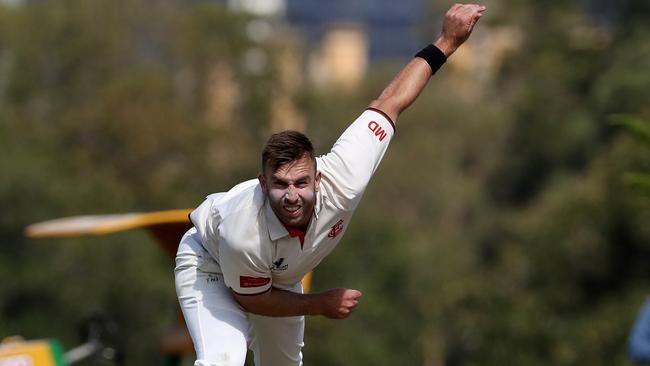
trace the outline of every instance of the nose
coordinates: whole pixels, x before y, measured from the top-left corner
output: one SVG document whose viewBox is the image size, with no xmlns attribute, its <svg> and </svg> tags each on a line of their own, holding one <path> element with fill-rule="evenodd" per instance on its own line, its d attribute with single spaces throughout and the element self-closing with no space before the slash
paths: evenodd
<svg viewBox="0 0 650 366">
<path fill-rule="evenodd" d="M 291 186 L 290 186 L 285 193 L 284 197 L 283 198 L 286 203 L 288 203 L 292 204 L 297 202 L 298 200 L 298 195 L 295 189 Z"/>
</svg>

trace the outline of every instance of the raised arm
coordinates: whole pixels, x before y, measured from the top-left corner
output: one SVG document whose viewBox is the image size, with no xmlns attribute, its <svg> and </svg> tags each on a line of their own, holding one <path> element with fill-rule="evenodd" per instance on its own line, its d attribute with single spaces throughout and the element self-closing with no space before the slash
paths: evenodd
<svg viewBox="0 0 650 366">
<path fill-rule="evenodd" d="M 370 107 L 378 109 L 387 114 L 395 122 L 401 112 L 413 103 L 435 71 L 425 59 L 426 58 L 416 57 L 407 64 L 388 85 L 377 99 L 371 103 Z M 446 13 L 441 34 L 433 44 L 444 54 L 443 62 L 463 43 L 467 40 L 472 31 L 475 24 L 481 17 L 487 7 L 474 4 L 455 4 Z M 434 60 L 434 68 L 435 62 L 441 60 Z"/>
</svg>

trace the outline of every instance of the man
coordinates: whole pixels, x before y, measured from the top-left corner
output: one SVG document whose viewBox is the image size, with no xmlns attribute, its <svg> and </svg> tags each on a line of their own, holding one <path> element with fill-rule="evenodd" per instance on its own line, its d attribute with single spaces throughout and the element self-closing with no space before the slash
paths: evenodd
<svg viewBox="0 0 650 366">
<path fill-rule="evenodd" d="M 455 4 L 446 14 L 441 35 L 436 42 L 420 51 L 392 81 L 381 94 L 342 135 L 328 154 L 315 158 L 311 142 L 301 133 L 289 131 L 273 135 L 264 150 L 262 158 L 262 172 L 257 179 L 241 183 L 227 192 L 210 195 L 190 216 L 194 226 L 182 239 L 178 250 L 175 273 L 177 294 L 198 356 L 194 366 L 211 365 L 244 365 L 247 348 L 252 349 L 256 366 L 302 365 L 304 315 L 320 315 L 337 319 L 346 318 L 354 311 L 362 295 L 358 290 L 341 288 L 313 294 L 303 294 L 300 280 L 334 249 L 343 235 L 367 185 L 383 156 L 394 132 L 394 121 L 417 97 L 432 75 L 469 36 L 474 26 L 485 10 L 484 6 Z"/>
<path fill-rule="evenodd" d="M 631 331 L 628 341 L 628 351 L 630 358 L 638 363 L 646 364 L 650 364 L 650 296 L 644 304 L 639 313 Z"/>
</svg>

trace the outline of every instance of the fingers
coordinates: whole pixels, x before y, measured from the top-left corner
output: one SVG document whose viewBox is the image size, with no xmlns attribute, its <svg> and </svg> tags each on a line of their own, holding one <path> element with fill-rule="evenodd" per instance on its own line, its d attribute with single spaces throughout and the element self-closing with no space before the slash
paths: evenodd
<svg viewBox="0 0 650 366">
<path fill-rule="evenodd" d="M 347 318 L 355 309 L 359 303 L 359 299 L 364 295 L 360 291 L 352 289 L 345 290 L 344 298 L 342 302 L 339 310 L 340 318 L 341 319 Z"/>
<path fill-rule="evenodd" d="M 352 289 L 336 288 L 327 291 L 321 294 L 324 302 L 323 306 L 323 310 L 321 314 L 329 318 L 338 319 L 343 319 L 349 316 L 359 304 L 359 300 L 363 295 L 360 291 Z"/>
<path fill-rule="evenodd" d="M 348 291 L 348 293 L 351 298 L 357 299 L 363 296 L 363 295 L 360 291 L 352 289 Z"/>
<path fill-rule="evenodd" d="M 487 8 L 486 6 L 477 4 L 461 4 L 457 3 L 452 6 L 448 12 L 449 16 L 456 18 L 468 26 L 468 30 L 471 32 L 474 26 L 483 15 L 483 14 Z"/>
<path fill-rule="evenodd" d="M 483 15 L 483 14 L 487 8 L 485 6 L 474 4 L 463 5 L 459 10 L 465 16 L 475 17 L 479 17 Z"/>
<path fill-rule="evenodd" d="M 343 300 L 342 305 L 345 308 L 350 310 L 350 311 L 357 307 L 360 297 L 361 299 L 362 294 L 360 291 L 356 290 L 349 290 L 346 294 L 346 298 Z"/>
<path fill-rule="evenodd" d="M 486 10 L 487 8 L 486 6 L 478 4 L 456 4 L 451 8 L 462 8 L 469 9 L 482 12 Z"/>
<path fill-rule="evenodd" d="M 473 9 L 472 9 L 475 13 L 474 15 L 480 18 L 483 14 L 486 11 L 487 7 L 482 5 L 474 5 Z"/>
<path fill-rule="evenodd" d="M 482 16 L 483 12 L 488 8 L 486 6 L 477 4 L 464 4 L 456 3 L 449 9 L 448 13 L 457 13 L 468 14 L 474 13 L 478 14 Z"/>
<path fill-rule="evenodd" d="M 339 319 L 343 319 L 349 317 L 355 309 L 359 303 L 355 300 L 353 304 L 348 304 L 346 307 L 345 305 L 339 309 L 338 314 L 339 312 L 338 317 Z"/>
<path fill-rule="evenodd" d="M 359 301 L 357 300 L 349 299 L 351 300 L 347 300 L 342 304 L 344 308 L 353 309 L 358 305 Z"/>
<path fill-rule="evenodd" d="M 456 3 L 451 7 L 447 13 L 446 18 L 450 19 L 454 19 L 462 24 L 469 26 L 469 30 L 471 33 L 471 30 L 478 20 L 482 17 L 484 12 L 487 8 L 486 6 L 477 4 L 464 4 Z M 451 20 L 452 22 L 455 20 Z"/>
<path fill-rule="evenodd" d="M 470 10 L 469 14 L 467 15 L 471 18 L 470 23 L 471 28 L 470 29 L 474 27 L 474 26 L 483 15 L 483 12 L 485 9 L 484 5 L 483 7 L 478 6 L 477 8 Z"/>
</svg>

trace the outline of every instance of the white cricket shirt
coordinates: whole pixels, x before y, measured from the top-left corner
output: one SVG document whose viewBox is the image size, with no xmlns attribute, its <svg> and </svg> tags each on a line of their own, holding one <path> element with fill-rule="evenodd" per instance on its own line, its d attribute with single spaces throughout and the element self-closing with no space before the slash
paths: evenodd
<svg viewBox="0 0 650 366">
<path fill-rule="evenodd" d="M 321 173 L 320 189 L 316 194 L 316 202 L 312 218 L 303 238 L 289 232 L 277 217 L 267 202 L 257 179 L 250 180 L 237 185 L 229 191 L 211 195 L 189 215 L 200 236 L 202 244 L 214 261 L 212 271 L 223 274 L 225 284 L 238 294 L 258 294 L 267 291 L 272 287 L 289 290 L 294 288 L 304 275 L 315 268 L 339 243 L 369 181 L 379 164 L 394 133 L 394 125 L 382 111 L 367 108 L 346 130 L 336 142 L 330 153 L 316 158 L 317 168 Z"/>
</svg>

